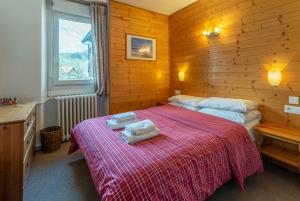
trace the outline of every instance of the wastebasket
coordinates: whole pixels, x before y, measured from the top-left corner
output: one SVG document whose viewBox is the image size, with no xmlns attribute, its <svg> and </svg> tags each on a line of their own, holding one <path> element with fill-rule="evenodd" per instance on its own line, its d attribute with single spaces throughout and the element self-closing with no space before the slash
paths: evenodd
<svg viewBox="0 0 300 201">
<path fill-rule="evenodd" d="M 42 148 L 43 152 L 47 153 L 51 153 L 59 149 L 61 145 L 62 135 L 62 127 L 58 126 L 53 126 L 51 127 L 45 128 L 40 131 L 42 146 Z"/>
</svg>

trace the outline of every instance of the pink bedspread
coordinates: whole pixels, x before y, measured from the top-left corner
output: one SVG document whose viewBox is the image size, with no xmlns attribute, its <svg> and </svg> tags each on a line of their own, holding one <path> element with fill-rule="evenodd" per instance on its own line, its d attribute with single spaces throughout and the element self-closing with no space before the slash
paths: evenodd
<svg viewBox="0 0 300 201">
<path fill-rule="evenodd" d="M 152 139 L 133 145 L 128 145 L 118 137 L 120 130 L 113 131 L 108 128 L 105 123 L 109 116 L 87 120 L 77 125 L 72 131 L 70 154 L 80 148 L 87 162 L 95 186 L 102 200 L 115 200 L 119 201 L 126 200 L 153 200 L 157 201 L 170 200 L 184 200 L 188 201 L 197 200 L 204 200 L 213 194 L 215 190 L 229 180 L 233 175 L 243 190 L 244 178 L 257 172 L 263 172 L 263 166 L 259 154 L 246 129 L 242 126 L 227 120 L 177 107 L 166 105 L 136 112 L 139 119 L 150 119 L 161 129 L 161 135 Z"/>
</svg>

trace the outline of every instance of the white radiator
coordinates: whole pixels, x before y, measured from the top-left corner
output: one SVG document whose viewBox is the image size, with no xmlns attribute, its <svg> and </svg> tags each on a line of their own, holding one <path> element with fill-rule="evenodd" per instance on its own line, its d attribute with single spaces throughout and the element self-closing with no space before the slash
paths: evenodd
<svg viewBox="0 0 300 201">
<path fill-rule="evenodd" d="M 62 141 L 69 141 L 70 139 L 70 134 L 71 130 L 75 125 L 84 120 L 98 116 L 97 115 L 97 98 L 96 94 L 85 94 L 81 95 L 63 96 L 56 97 L 57 102 L 58 116 L 58 121 L 59 125 L 63 128 L 63 136 Z"/>
</svg>

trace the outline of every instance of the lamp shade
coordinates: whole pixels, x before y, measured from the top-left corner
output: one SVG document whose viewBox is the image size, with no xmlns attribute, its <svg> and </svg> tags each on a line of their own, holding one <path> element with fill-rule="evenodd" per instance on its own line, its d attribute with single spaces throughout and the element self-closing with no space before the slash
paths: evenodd
<svg viewBox="0 0 300 201">
<path fill-rule="evenodd" d="M 207 37 L 214 37 L 219 36 L 219 35 L 221 32 L 221 28 L 219 27 L 214 27 L 213 31 L 209 30 L 211 31 L 207 30 L 205 30 L 201 33 Z"/>
<path fill-rule="evenodd" d="M 277 69 L 272 69 L 268 71 L 268 80 L 271 86 L 279 86 L 280 83 L 282 78 L 281 71 Z"/>
<path fill-rule="evenodd" d="M 179 72 L 178 77 L 179 77 L 179 81 L 184 81 L 185 77 L 185 76 L 184 72 Z"/>
<path fill-rule="evenodd" d="M 214 32 L 218 34 L 221 33 L 221 29 L 219 27 L 215 27 L 214 30 Z"/>
</svg>

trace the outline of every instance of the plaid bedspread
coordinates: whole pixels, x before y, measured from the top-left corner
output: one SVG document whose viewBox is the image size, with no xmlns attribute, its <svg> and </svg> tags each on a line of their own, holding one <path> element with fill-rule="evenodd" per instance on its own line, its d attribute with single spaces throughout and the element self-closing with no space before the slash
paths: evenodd
<svg viewBox="0 0 300 201">
<path fill-rule="evenodd" d="M 152 139 L 133 145 L 129 145 L 122 141 L 118 136 L 121 130 L 112 131 L 107 127 L 105 122 L 110 116 L 86 120 L 73 128 L 69 154 L 80 148 L 86 160 L 95 186 L 102 200 L 131 201 L 145 201 L 149 200 L 158 201 L 170 200 L 174 201 L 178 200 L 183 201 L 204 200 L 211 195 L 219 187 L 234 176 L 241 188 L 244 188 L 244 178 L 257 172 L 263 172 L 263 166 L 258 152 L 246 129 L 242 126 L 231 121 L 173 106 L 165 105 L 135 112 L 140 120 L 150 119 L 161 129 L 161 135 Z"/>
</svg>

